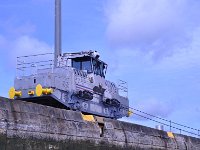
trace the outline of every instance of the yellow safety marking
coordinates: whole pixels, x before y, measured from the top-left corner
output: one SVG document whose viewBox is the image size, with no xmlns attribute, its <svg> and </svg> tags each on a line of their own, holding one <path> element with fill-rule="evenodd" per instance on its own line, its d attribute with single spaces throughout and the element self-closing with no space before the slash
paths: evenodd
<svg viewBox="0 0 200 150">
<path fill-rule="evenodd" d="M 168 137 L 173 138 L 174 138 L 174 136 L 172 132 L 167 132 L 168 136 Z"/>
<path fill-rule="evenodd" d="M 22 96 L 22 92 L 20 91 L 16 91 L 14 87 L 11 87 L 9 91 L 9 97 L 10 99 L 14 99 L 16 97 L 14 96 L 21 97 Z"/>
<path fill-rule="evenodd" d="M 49 95 L 53 93 L 53 90 L 50 88 L 44 88 L 40 85 L 42 84 L 38 84 L 36 87 L 36 94 L 37 96 L 41 96 L 42 94 L 47 95 Z"/>
<path fill-rule="evenodd" d="M 34 96 L 35 92 L 31 90 L 32 91 L 28 91 L 28 94 L 32 96 L 33 94 Z"/>
<path fill-rule="evenodd" d="M 92 115 L 83 115 L 82 113 L 82 116 L 83 120 L 91 122 L 95 122 L 94 116 Z"/>
<path fill-rule="evenodd" d="M 133 113 L 133 111 L 129 110 L 128 113 L 128 117 L 130 117 Z"/>
</svg>

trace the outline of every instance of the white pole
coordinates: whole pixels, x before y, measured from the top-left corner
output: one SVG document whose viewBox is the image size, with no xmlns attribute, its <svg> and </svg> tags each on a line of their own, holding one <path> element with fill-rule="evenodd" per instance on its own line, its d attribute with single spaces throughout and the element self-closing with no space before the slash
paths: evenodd
<svg viewBox="0 0 200 150">
<path fill-rule="evenodd" d="M 54 60 L 54 67 L 57 67 L 58 59 L 58 57 L 62 55 L 61 44 L 62 46 L 61 41 L 61 0 L 55 0 L 55 45 Z"/>
</svg>

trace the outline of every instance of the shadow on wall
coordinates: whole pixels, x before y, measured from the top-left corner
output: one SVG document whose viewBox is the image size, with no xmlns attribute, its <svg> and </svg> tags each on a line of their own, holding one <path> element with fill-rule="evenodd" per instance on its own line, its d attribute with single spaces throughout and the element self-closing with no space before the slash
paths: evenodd
<svg viewBox="0 0 200 150">
<path fill-rule="evenodd" d="M 8 138 L 7 140 L 6 136 L 2 135 L 0 137 L 0 149 L 3 150 L 12 150 L 16 149 L 19 150 L 142 150 L 141 148 L 137 147 L 118 147 L 114 145 L 109 145 L 106 143 L 102 142 L 99 144 L 98 145 L 90 141 L 79 141 L 75 142 L 71 140 L 69 140 L 65 142 L 61 142 L 46 140 L 28 139 L 22 139 L 17 137 L 13 138 Z"/>
</svg>

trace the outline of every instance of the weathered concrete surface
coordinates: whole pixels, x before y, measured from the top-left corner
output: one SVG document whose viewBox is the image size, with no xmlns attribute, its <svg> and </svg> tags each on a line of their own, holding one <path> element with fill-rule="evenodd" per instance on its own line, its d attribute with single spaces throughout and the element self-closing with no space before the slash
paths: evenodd
<svg viewBox="0 0 200 150">
<path fill-rule="evenodd" d="M 105 123 L 103 130 L 103 134 L 100 134 L 100 128 L 98 123 L 87 122 L 83 120 L 81 114 L 78 112 L 67 110 L 54 108 L 26 102 L 19 101 L 15 101 L 3 98 L 0 97 L 0 150 L 46 150 L 50 149 L 77 150 L 88 150 L 86 149 L 95 150 L 109 150 L 128 149 L 126 150 L 135 149 L 161 149 L 200 150 L 200 139 L 175 134 L 175 138 L 169 138 L 166 132 L 134 124 L 108 119 L 104 119 Z"/>
</svg>

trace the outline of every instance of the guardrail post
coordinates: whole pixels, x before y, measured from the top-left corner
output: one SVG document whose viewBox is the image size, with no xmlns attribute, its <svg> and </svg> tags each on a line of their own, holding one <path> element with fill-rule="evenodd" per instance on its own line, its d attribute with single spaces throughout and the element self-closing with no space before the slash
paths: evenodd
<svg viewBox="0 0 200 150">
<path fill-rule="evenodd" d="M 180 131 L 180 135 L 181 133 L 181 129 L 179 129 Z"/>
<path fill-rule="evenodd" d="M 171 119 L 170 121 L 170 133 L 171 131 Z"/>
</svg>

